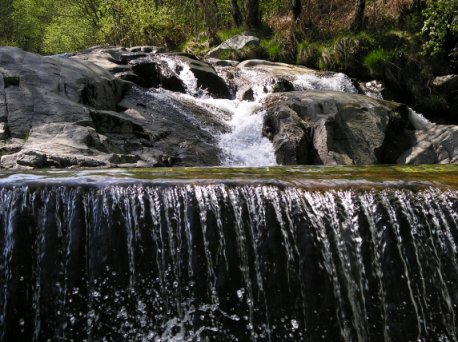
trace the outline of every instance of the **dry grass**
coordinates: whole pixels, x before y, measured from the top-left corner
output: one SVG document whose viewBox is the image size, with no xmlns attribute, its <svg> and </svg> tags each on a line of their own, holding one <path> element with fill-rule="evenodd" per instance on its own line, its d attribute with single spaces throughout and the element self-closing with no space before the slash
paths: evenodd
<svg viewBox="0 0 458 342">
<path fill-rule="evenodd" d="M 283 31 L 292 32 L 299 26 L 306 33 L 311 33 L 315 35 L 324 36 L 338 32 L 346 32 L 350 26 L 353 19 L 355 7 L 354 1 L 344 0 L 309 0 L 303 2 L 303 10 L 299 25 L 295 21 L 290 13 L 283 14 L 270 17 L 267 21 L 268 26 L 275 32 L 279 32 Z M 376 0 L 367 3 L 365 15 L 367 27 L 373 29 L 377 29 L 384 26 L 390 22 L 396 22 L 401 13 L 412 6 L 414 0 Z"/>
</svg>

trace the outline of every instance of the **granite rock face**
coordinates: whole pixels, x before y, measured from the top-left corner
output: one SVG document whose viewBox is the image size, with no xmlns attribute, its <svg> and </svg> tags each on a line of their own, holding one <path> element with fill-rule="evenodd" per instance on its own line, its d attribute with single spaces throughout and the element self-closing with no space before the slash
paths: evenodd
<svg viewBox="0 0 458 342">
<path fill-rule="evenodd" d="M 211 134 L 202 129 L 200 121 L 212 115 L 202 109 L 188 108 L 186 102 L 170 105 L 160 104 L 153 94 L 148 96 L 144 91 L 112 75 L 120 71 L 118 54 L 97 50 L 90 52 L 88 59 L 80 58 L 43 57 L 10 47 L 1 47 L 0 55 L 0 167 L 7 168 L 146 166 L 192 165 L 217 165 L 219 151 Z M 222 123 L 212 123 L 214 129 L 226 129 Z M 128 52 L 134 55 L 145 52 Z M 195 113 L 199 118 L 191 120 Z"/>
<path fill-rule="evenodd" d="M 395 163 L 398 158 L 405 150 L 411 146 L 411 137 L 413 128 L 409 120 L 407 108 L 403 105 L 376 99 L 362 95 L 331 91 L 296 91 L 292 92 L 272 94 L 265 99 L 264 106 L 266 113 L 264 124 L 264 134 L 273 142 L 277 160 L 281 164 L 354 165 L 389 163 Z"/>
<path fill-rule="evenodd" d="M 431 127 L 415 131 L 413 146 L 402 154 L 398 159 L 398 163 L 403 164 L 458 164 L 458 126 L 448 125 L 434 125 Z"/>
</svg>

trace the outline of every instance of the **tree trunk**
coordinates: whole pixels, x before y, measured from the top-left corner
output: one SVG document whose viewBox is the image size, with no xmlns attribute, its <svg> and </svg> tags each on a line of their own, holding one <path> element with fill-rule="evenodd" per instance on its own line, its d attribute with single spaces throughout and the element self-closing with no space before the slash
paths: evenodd
<svg viewBox="0 0 458 342">
<path fill-rule="evenodd" d="M 423 12 L 422 11 L 425 7 L 425 1 L 423 0 L 414 0 L 412 6 L 413 11 L 419 13 Z"/>
<path fill-rule="evenodd" d="M 259 0 L 247 0 L 247 14 L 246 23 L 248 27 L 254 29 L 259 27 L 260 25 L 259 10 Z"/>
<path fill-rule="evenodd" d="M 362 30 L 364 22 L 365 1 L 366 0 L 356 0 L 356 5 L 355 14 L 353 22 L 351 26 L 351 30 L 354 32 L 358 32 Z"/>
<path fill-rule="evenodd" d="M 302 11 L 302 7 L 301 0 L 292 0 L 292 11 L 294 18 L 295 21 L 297 21 L 300 17 Z"/>
<path fill-rule="evenodd" d="M 241 26 L 243 19 L 242 20 L 242 15 L 240 11 L 240 9 L 238 5 L 238 1 L 236 0 L 231 0 L 232 12 L 232 16 L 234 20 L 234 22 L 237 27 Z"/>
</svg>

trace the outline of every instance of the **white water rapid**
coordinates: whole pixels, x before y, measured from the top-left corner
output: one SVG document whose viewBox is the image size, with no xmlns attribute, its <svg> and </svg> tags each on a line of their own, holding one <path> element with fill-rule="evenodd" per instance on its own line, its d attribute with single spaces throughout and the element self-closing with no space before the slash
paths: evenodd
<svg viewBox="0 0 458 342">
<path fill-rule="evenodd" d="M 231 99 L 216 99 L 209 96 L 206 90 L 199 88 L 196 77 L 190 69 L 189 65 L 173 57 L 162 57 L 172 70 L 179 70 L 177 74 L 186 87 L 186 94 L 173 93 L 169 96 L 178 96 L 197 105 L 209 110 L 229 127 L 229 132 L 217 134 L 218 145 L 222 152 L 221 160 L 223 166 L 273 166 L 277 164 L 272 143 L 262 133 L 264 114 L 262 107 L 262 102 L 264 98 L 275 90 L 275 84 L 284 78 L 277 78 L 261 68 L 251 67 L 237 67 L 238 78 L 242 79 L 247 88 L 251 88 L 253 95 L 251 101 L 237 98 Z M 295 90 L 329 90 L 350 93 L 357 93 L 357 90 L 348 76 L 342 73 L 311 73 L 310 70 L 304 69 L 304 73 L 291 73 L 286 79 Z M 432 123 L 422 116 L 409 108 L 409 117 L 415 129 L 423 129 L 431 127 Z M 224 79 L 227 84 L 231 83 L 228 71 L 231 67 L 216 67 L 217 74 Z"/>
<path fill-rule="evenodd" d="M 237 99 L 212 99 L 205 90 L 198 88 L 196 79 L 188 65 L 177 59 L 164 57 L 164 60 L 172 70 L 180 70 L 178 75 L 185 85 L 187 94 L 177 95 L 187 99 L 198 105 L 210 110 L 227 124 L 230 131 L 219 135 L 217 139 L 219 147 L 222 151 L 222 166 L 272 166 L 277 164 L 272 143 L 262 134 L 264 114 L 260 103 L 266 96 L 274 91 L 273 86 L 276 80 L 268 72 L 254 68 L 244 67 L 238 68 L 239 73 L 238 77 L 243 78 L 249 85 L 253 91 L 253 101 Z M 350 79 L 345 75 L 341 73 L 322 75 L 317 75 L 304 71 L 304 74 L 294 75 L 289 78 L 295 90 L 330 90 L 354 93 L 357 92 Z M 228 83 L 225 67 L 216 67 L 218 74 Z"/>
</svg>

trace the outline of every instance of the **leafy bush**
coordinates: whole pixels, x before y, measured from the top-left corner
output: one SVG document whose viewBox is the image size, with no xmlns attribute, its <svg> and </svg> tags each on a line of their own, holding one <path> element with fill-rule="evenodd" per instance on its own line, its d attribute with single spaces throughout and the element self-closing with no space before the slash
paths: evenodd
<svg viewBox="0 0 458 342">
<path fill-rule="evenodd" d="M 97 45 L 97 34 L 91 21 L 79 15 L 77 6 L 69 6 L 62 9 L 65 10 L 65 15 L 57 16 L 46 26 L 43 39 L 43 52 L 47 54 L 53 54 L 80 50 L 93 45 Z"/>
<path fill-rule="evenodd" d="M 423 46 L 423 54 L 432 55 L 438 54 L 441 50 L 448 34 L 454 35 L 458 35 L 458 0 L 429 0 L 427 6 L 423 12 L 425 20 L 421 31 L 425 39 Z"/>
</svg>

